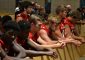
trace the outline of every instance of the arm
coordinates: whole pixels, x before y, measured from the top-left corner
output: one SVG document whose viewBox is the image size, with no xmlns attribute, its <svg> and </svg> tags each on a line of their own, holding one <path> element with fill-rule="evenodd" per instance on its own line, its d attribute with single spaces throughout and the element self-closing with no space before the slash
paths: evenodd
<svg viewBox="0 0 85 60">
<path fill-rule="evenodd" d="M 9 56 L 8 56 L 2 48 L 0 45 L 0 55 L 3 60 L 14 60 Z"/>
<path fill-rule="evenodd" d="M 45 48 L 50 48 L 61 47 L 62 45 L 62 43 L 53 44 L 47 45 L 40 45 L 33 41 L 34 40 L 29 40 L 29 43 L 34 46 L 34 47 L 39 49 L 40 48 L 47 49 Z"/>
<path fill-rule="evenodd" d="M 29 55 L 35 57 L 33 56 L 38 56 L 45 55 L 52 56 L 53 55 L 53 51 L 38 51 L 30 50 L 26 50 L 26 53 L 29 54 Z"/>
<path fill-rule="evenodd" d="M 31 51 L 33 50 L 29 51 L 31 50 L 27 51 L 27 53 L 35 52 L 34 53 L 38 55 L 40 54 L 43 55 L 41 54 L 48 55 L 52 55 L 53 57 L 57 57 L 57 55 L 56 51 L 55 51 L 51 48 L 43 48 L 40 46 L 39 48 L 39 44 L 38 44 L 32 40 L 29 40 L 28 43 L 29 44 L 33 47 L 37 49 L 38 50 L 42 50 L 47 49 L 46 53 L 45 51 Z M 54 55 L 54 53 L 55 53 L 55 54 Z"/>
<path fill-rule="evenodd" d="M 40 38 L 44 40 L 42 41 L 44 41 L 48 44 L 53 44 L 58 42 L 56 41 L 52 41 L 45 30 L 41 29 L 39 32 L 39 36 L 42 37 Z"/>
<path fill-rule="evenodd" d="M 56 37 L 58 37 L 58 39 L 63 39 L 63 37 L 59 29 L 54 31 L 56 32 L 55 33 Z"/>
<path fill-rule="evenodd" d="M 14 40 L 13 45 L 13 49 L 17 52 L 18 52 L 20 53 L 16 56 L 19 58 L 25 57 L 26 56 L 25 49 L 20 47 L 20 45 L 16 42 Z"/>
<path fill-rule="evenodd" d="M 26 50 L 21 46 L 15 42 L 15 43 L 17 46 L 18 47 L 21 48 L 19 49 L 23 51 L 21 52 L 25 51 L 24 52 L 29 55 L 34 56 L 47 55 L 53 55 L 53 52 L 51 51 L 38 51 L 30 50 Z M 17 56 L 19 57 L 23 55 L 23 53 L 22 53 L 21 53 Z M 19 50 L 18 48 L 17 49 Z"/>
<path fill-rule="evenodd" d="M 1 46 L 0 47 L 0 56 L 3 58 L 7 56 L 7 55 L 4 50 L 3 50 Z"/>
<path fill-rule="evenodd" d="M 78 40 L 82 42 L 85 42 L 85 39 L 83 37 L 77 36 L 73 34 L 72 37 L 73 38 L 76 40 Z"/>
</svg>

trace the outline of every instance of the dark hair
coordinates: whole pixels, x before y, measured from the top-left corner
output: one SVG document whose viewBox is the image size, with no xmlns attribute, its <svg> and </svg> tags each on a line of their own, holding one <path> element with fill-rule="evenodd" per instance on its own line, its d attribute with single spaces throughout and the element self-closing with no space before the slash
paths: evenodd
<svg viewBox="0 0 85 60">
<path fill-rule="evenodd" d="M 6 23 L 7 21 L 11 21 L 12 20 L 11 16 L 7 15 L 6 15 L 2 17 L 1 20 L 2 24 Z"/>
<path fill-rule="evenodd" d="M 31 25 L 28 21 L 22 20 L 23 21 L 19 21 L 18 24 L 20 28 L 21 32 L 22 31 L 28 30 L 29 31 L 31 27 Z"/>
<path fill-rule="evenodd" d="M 1 15 L 0 17 L 0 22 L 1 20 Z"/>
<path fill-rule="evenodd" d="M 61 5 L 57 6 L 56 10 L 56 14 L 59 14 L 61 12 L 67 11 L 66 10 L 65 6 L 59 6 Z"/>
<path fill-rule="evenodd" d="M 20 28 L 18 24 L 14 21 L 9 21 L 3 24 L 3 30 L 4 28 L 5 32 L 11 30 L 13 30 L 15 32 L 16 30 L 16 32 L 20 31 Z"/>
<path fill-rule="evenodd" d="M 23 1 L 22 3 L 21 1 L 20 10 L 20 11 L 24 11 L 25 8 L 26 10 L 29 6 L 33 6 L 31 2 L 27 1 Z"/>
</svg>

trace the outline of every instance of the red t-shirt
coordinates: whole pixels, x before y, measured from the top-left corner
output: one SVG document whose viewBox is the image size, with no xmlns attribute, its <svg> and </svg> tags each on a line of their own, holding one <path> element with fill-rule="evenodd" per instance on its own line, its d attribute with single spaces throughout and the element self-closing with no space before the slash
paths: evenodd
<svg viewBox="0 0 85 60">
<path fill-rule="evenodd" d="M 71 21 L 67 18 L 63 19 L 63 23 L 62 20 L 59 26 L 59 29 L 62 30 L 64 29 L 66 25 L 68 25 L 72 31 L 74 28 L 74 24 L 70 22 Z"/>
<path fill-rule="evenodd" d="M 70 28 L 72 31 L 74 28 L 74 24 L 70 22 L 71 21 L 67 18 L 64 19 L 64 24 L 66 25 L 67 24 Z"/>
<path fill-rule="evenodd" d="M 33 35 L 30 31 L 29 33 L 29 37 L 28 35 L 29 39 L 31 39 L 36 42 L 39 36 L 38 33 L 36 33 Z"/>
<path fill-rule="evenodd" d="M 36 42 L 37 42 L 37 40 L 39 36 L 38 32 L 37 32 L 33 35 L 30 31 L 29 35 L 29 39 L 31 39 Z M 41 24 L 40 27 L 40 29 L 42 29 L 46 31 L 49 36 L 49 30 L 46 26 L 45 24 Z"/>
<path fill-rule="evenodd" d="M 16 39 L 17 43 L 23 46 L 25 45 L 26 41 L 21 39 L 17 37 Z"/>
<path fill-rule="evenodd" d="M 0 41 L 0 46 L 3 46 L 4 44 L 4 43 L 1 39 Z"/>
<path fill-rule="evenodd" d="M 40 29 L 42 29 L 46 31 L 49 36 L 49 32 L 50 32 L 48 28 L 47 28 L 45 24 L 41 24 Z"/>
</svg>

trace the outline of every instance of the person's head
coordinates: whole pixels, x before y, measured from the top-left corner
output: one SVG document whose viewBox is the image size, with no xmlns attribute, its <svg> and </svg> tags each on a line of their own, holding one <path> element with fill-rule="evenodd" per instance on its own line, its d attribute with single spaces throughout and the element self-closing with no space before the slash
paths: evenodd
<svg viewBox="0 0 85 60">
<path fill-rule="evenodd" d="M 19 21 L 18 24 L 20 28 L 20 34 L 24 36 L 25 34 L 25 36 L 28 35 L 29 32 L 31 28 L 31 23 L 27 22 L 29 21 L 21 20 L 23 21 Z"/>
<path fill-rule="evenodd" d="M 0 32 L 2 28 L 1 16 L 0 17 Z"/>
<path fill-rule="evenodd" d="M 1 15 L 0 17 L 0 22 L 1 20 Z"/>
<path fill-rule="evenodd" d="M 18 25 L 15 21 L 10 21 L 6 22 L 3 26 L 4 30 L 4 35 L 5 37 L 4 38 L 7 43 L 8 44 L 15 40 L 16 37 L 20 29 Z"/>
<path fill-rule="evenodd" d="M 36 20 L 34 21 L 38 24 L 42 24 L 42 21 L 39 16 L 38 16 L 34 14 L 32 14 L 30 18 L 32 18 L 29 20 L 33 21 L 31 20 Z"/>
<path fill-rule="evenodd" d="M 35 32 L 39 31 L 39 28 L 42 23 L 40 19 L 31 18 L 30 20 L 31 26 L 31 32 Z"/>
<path fill-rule="evenodd" d="M 65 6 L 57 6 L 56 10 L 56 14 L 61 18 L 65 18 L 67 14 Z"/>
<path fill-rule="evenodd" d="M 58 18 L 54 16 L 50 16 L 48 19 L 49 24 L 50 28 L 54 31 L 60 22 L 61 21 L 56 19 Z"/>
<path fill-rule="evenodd" d="M 25 11 L 29 14 L 32 13 L 32 8 L 33 4 L 31 2 L 27 1 L 23 1 L 22 3 L 21 1 L 20 10 L 21 12 Z"/>
<path fill-rule="evenodd" d="M 72 10 L 72 6 L 70 5 L 66 5 L 67 10 L 70 11 Z"/>
<path fill-rule="evenodd" d="M 6 23 L 7 22 L 12 20 L 12 17 L 8 15 L 6 15 L 2 17 L 1 20 L 2 24 Z"/>
</svg>

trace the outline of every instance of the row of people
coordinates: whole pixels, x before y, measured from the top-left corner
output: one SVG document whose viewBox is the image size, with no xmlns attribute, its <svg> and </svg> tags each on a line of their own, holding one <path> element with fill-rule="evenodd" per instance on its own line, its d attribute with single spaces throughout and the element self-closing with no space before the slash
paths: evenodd
<svg viewBox="0 0 85 60">
<path fill-rule="evenodd" d="M 56 9 L 56 15 L 54 16 L 50 16 L 48 17 L 45 12 L 45 9 L 39 5 L 33 2 L 25 1 L 20 3 L 18 14 L 17 12 L 15 15 L 15 21 L 11 21 L 13 20 L 8 16 L 2 17 L 1 22 L 0 29 L 1 27 L 0 42 L 0 55 L 2 60 L 21 60 L 25 58 L 25 57 L 29 57 L 28 60 L 32 60 L 33 57 L 36 56 L 46 55 L 51 56 L 57 58 L 55 57 L 59 57 L 58 56 L 55 50 L 53 49 L 56 48 L 63 48 L 68 43 L 72 43 L 77 46 L 79 46 L 84 42 L 85 42 L 84 38 L 82 37 L 76 36 L 74 33 L 75 26 L 72 21 L 74 19 L 75 21 L 74 15 L 70 16 L 67 16 L 67 11 L 66 7 L 62 6 L 58 6 Z"/>
</svg>

